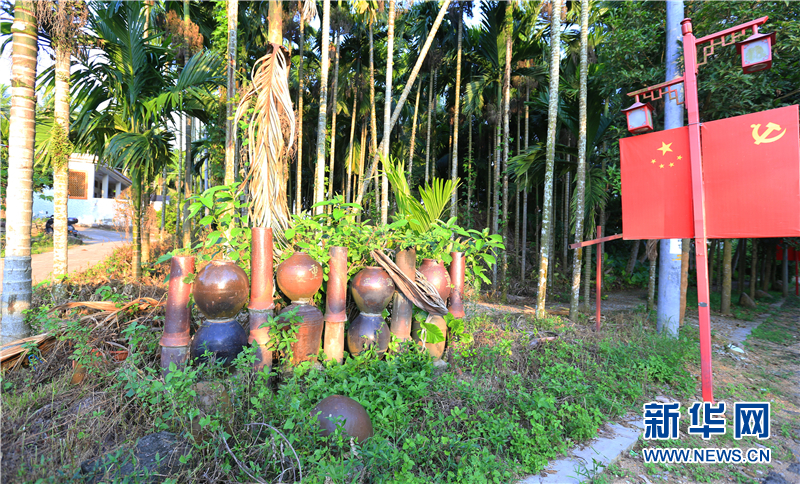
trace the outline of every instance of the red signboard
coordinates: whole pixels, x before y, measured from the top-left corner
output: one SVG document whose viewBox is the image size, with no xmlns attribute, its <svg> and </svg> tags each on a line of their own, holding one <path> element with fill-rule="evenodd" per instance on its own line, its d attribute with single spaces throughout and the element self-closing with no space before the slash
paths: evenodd
<svg viewBox="0 0 800 484">
<path fill-rule="evenodd" d="M 704 123 L 701 127 L 703 174 L 705 191 L 706 223 L 708 238 L 793 237 L 800 236 L 800 124 L 798 120 L 798 105 Z"/>
<path fill-rule="evenodd" d="M 690 238 L 694 235 L 688 128 L 684 127 L 620 139 L 622 197 L 623 231 L 624 239 Z"/>
<path fill-rule="evenodd" d="M 705 192 L 707 238 L 786 237 L 800 237 L 800 121 L 797 105 L 705 123 L 701 127 L 703 176 Z M 691 181 L 688 151 L 688 128 L 683 127 L 620 140 L 623 220 L 624 239 L 685 238 L 694 236 Z"/>
</svg>

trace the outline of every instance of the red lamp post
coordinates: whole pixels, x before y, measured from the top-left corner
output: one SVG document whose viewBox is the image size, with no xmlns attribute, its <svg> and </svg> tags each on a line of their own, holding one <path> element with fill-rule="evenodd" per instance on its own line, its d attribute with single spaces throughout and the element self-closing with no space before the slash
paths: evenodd
<svg viewBox="0 0 800 484">
<path fill-rule="evenodd" d="M 713 402 L 713 380 L 711 354 L 709 291 L 704 190 L 702 172 L 700 120 L 697 87 L 697 72 L 699 66 L 705 64 L 715 48 L 735 44 L 742 57 L 742 68 L 747 74 L 771 67 L 771 46 L 774 41 L 775 34 L 758 34 L 758 27 L 766 22 L 769 17 L 764 17 L 697 39 L 692 32 L 691 19 L 681 21 L 683 38 L 684 58 L 684 76 L 627 94 L 636 99 L 636 103 L 624 111 L 628 116 L 628 130 L 633 133 L 644 132 L 642 124 L 632 125 L 630 112 L 647 105 L 640 103 L 640 97 L 651 100 L 661 99 L 665 93 L 679 104 L 685 103 L 688 116 L 689 142 L 696 251 L 701 364 L 701 381 L 703 401 Z M 698 63 L 697 46 L 709 43 L 703 49 L 703 61 Z M 676 85 L 684 83 L 684 100 L 681 101 Z M 745 36 L 749 28 L 753 31 L 753 35 L 741 42 L 736 40 Z"/>
</svg>

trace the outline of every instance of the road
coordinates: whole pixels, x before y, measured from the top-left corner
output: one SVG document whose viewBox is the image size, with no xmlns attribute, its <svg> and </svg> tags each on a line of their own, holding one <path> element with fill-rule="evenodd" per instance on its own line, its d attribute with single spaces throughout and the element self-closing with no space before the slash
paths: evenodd
<svg viewBox="0 0 800 484">
<path fill-rule="evenodd" d="M 84 241 L 84 245 L 70 247 L 68 251 L 68 269 L 70 273 L 82 271 L 106 258 L 115 250 L 130 241 L 130 235 L 114 231 L 91 228 L 78 229 Z M 53 257 L 53 252 L 32 255 L 32 280 L 34 285 L 48 279 L 52 273 Z M 0 258 L 0 281 L 2 281 L 3 260 Z"/>
</svg>

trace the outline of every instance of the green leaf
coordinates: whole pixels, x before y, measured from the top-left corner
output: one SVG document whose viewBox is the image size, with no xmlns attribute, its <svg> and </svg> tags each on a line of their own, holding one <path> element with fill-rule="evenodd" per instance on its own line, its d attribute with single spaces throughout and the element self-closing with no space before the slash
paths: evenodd
<svg viewBox="0 0 800 484">
<path fill-rule="evenodd" d="M 445 341 L 445 336 L 440 329 L 436 325 L 432 323 L 423 322 L 419 324 L 425 331 L 424 338 L 426 343 L 431 344 L 436 344 Z"/>
</svg>

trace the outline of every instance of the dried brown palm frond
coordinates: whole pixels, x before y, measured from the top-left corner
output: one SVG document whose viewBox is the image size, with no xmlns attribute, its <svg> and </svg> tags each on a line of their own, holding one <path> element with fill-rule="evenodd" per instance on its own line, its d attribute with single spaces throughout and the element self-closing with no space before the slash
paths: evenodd
<svg viewBox="0 0 800 484">
<path fill-rule="evenodd" d="M 312 0 L 304 0 L 303 2 L 301 16 L 301 22 L 304 21 L 309 22 L 317 17 L 317 10 L 316 1 Z"/>
<path fill-rule="evenodd" d="M 248 151 L 250 163 L 250 190 L 252 198 L 251 213 L 252 219 L 257 226 L 271 227 L 279 233 L 289 226 L 289 210 L 287 202 L 288 169 L 285 160 L 293 146 L 295 135 L 295 116 L 290 96 L 288 81 L 289 64 L 287 50 L 278 44 L 271 43 L 266 55 L 257 62 L 252 73 L 252 85 L 242 98 L 235 115 L 235 122 L 238 123 L 243 117 L 248 116 Z"/>
</svg>

